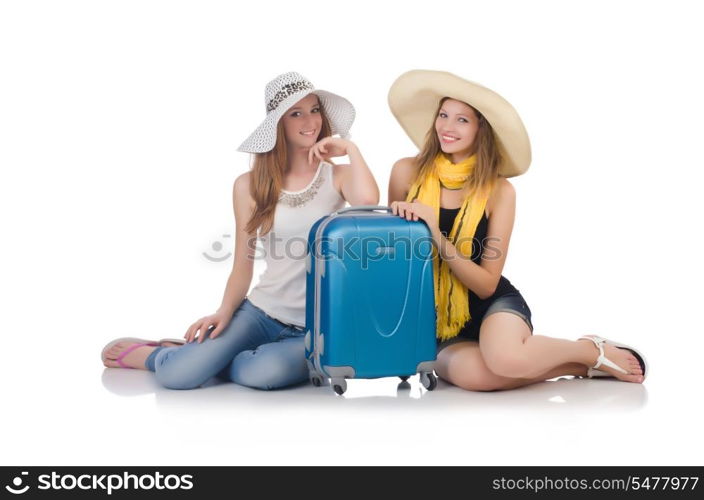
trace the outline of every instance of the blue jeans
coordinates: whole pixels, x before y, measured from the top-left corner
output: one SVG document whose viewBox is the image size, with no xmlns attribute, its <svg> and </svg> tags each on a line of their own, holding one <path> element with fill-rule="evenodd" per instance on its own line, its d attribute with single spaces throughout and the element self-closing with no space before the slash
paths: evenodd
<svg viewBox="0 0 704 500">
<path fill-rule="evenodd" d="M 305 358 L 304 337 L 305 333 L 303 329 L 285 324 L 269 316 L 245 298 L 233 315 L 231 321 L 216 338 L 210 339 L 208 330 L 202 343 L 194 342 L 176 347 L 157 347 L 146 360 L 146 368 L 153 371 L 160 384 L 171 389 L 190 389 L 199 387 L 213 376 L 242 385 L 263 390 L 276 389 L 304 382 L 308 379 L 308 370 Z"/>
</svg>

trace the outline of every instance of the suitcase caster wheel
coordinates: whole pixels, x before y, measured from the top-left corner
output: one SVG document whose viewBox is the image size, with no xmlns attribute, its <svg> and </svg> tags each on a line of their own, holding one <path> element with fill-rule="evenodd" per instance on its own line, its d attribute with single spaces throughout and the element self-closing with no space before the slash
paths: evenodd
<svg viewBox="0 0 704 500">
<path fill-rule="evenodd" d="M 420 378 L 422 385 L 429 391 L 434 390 L 437 386 L 437 380 L 436 376 L 432 373 L 423 373 Z"/>
<path fill-rule="evenodd" d="M 310 378 L 311 383 L 316 387 L 320 387 L 322 384 L 322 378 L 316 375 Z"/>
<path fill-rule="evenodd" d="M 398 377 L 403 381 L 401 382 L 406 382 L 409 378 L 409 376 L 402 376 Z"/>
<path fill-rule="evenodd" d="M 332 381 L 333 390 L 339 395 L 341 395 L 346 391 L 347 387 L 346 381 L 343 379 L 336 379 Z"/>
</svg>

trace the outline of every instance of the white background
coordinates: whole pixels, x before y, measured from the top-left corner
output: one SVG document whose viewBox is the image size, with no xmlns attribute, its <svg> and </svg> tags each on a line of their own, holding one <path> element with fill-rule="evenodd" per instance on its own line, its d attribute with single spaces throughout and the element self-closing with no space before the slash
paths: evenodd
<svg viewBox="0 0 704 500">
<path fill-rule="evenodd" d="M 144 1 L 3 2 L 0 6 L 0 197 L 2 231 L 0 292 L 2 319 L 0 465 L 373 464 L 673 464 L 702 464 L 701 372 L 704 347 L 702 322 L 701 147 L 704 78 L 700 70 L 704 38 L 695 2 L 327 2 L 165 2 Z M 377 178 L 384 203 L 391 164 L 416 152 L 390 113 L 386 102 L 388 87 L 401 72 L 418 68 L 450 71 L 496 90 L 515 106 L 530 133 L 534 161 L 526 175 L 512 179 L 518 195 L 517 217 L 504 274 L 521 290 L 532 310 L 536 333 L 569 338 L 592 332 L 635 345 L 647 355 L 652 371 L 643 386 L 607 381 L 562 379 L 506 393 L 469 393 L 444 384 L 427 394 L 414 379 L 411 389 L 396 389 L 398 380 L 352 381 L 344 399 L 310 386 L 266 394 L 230 384 L 216 384 L 192 391 L 171 391 L 157 387 L 150 372 L 104 369 L 98 358 L 104 343 L 118 336 L 180 337 L 194 320 L 217 309 L 233 259 L 213 264 L 202 256 L 218 241 L 232 251 L 232 182 L 248 169 L 249 157 L 234 150 L 264 117 L 263 85 L 278 74 L 295 69 L 319 87 L 348 97 L 358 109 L 352 134 Z"/>
</svg>

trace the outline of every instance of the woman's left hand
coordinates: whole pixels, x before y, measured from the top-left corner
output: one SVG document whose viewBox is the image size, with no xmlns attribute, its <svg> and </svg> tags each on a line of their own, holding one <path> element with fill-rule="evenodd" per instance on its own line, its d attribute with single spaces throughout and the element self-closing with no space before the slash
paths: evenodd
<svg viewBox="0 0 704 500">
<path fill-rule="evenodd" d="M 315 157 L 322 162 L 330 158 L 348 155 L 352 149 L 356 147 L 351 141 L 336 137 L 326 137 L 312 146 L 309 151 L 309 163 L 313 163 Z"/>
<path fill-rule="evenodd" d="M 396 201 L 391 204 L 392 212 L 394 215 L 398 215 L 407 219 L 416 221 L 421 219 L 432 229 L 438 226 L 435 210 L 430 206 L 417 201 L 411 202 L 400 202 Z"/>
</svg>

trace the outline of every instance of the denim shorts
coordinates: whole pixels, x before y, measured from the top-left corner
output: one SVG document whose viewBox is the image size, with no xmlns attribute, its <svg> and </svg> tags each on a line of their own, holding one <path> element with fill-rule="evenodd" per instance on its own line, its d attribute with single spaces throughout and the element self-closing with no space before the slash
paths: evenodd
<svg viewBox="0 0 704 500">
<path fill-rule="evenodd" d="M 462 334 L 443 342 L 438 342 L 437 351 L 439 353 L 443 349 L 454 343 L 472 341 L 478 342 L 481 323 L 488 315 L 498 312 L 510 312 L 522 318 L 530 328 L 531 334 L 533 333 L 532 316 L 530 309 L 523 297 L 519 292 L 511 292 L 495 299 L 480 317 L 470 319 L 471 323 L 467 331 Z"/>
</svg>

